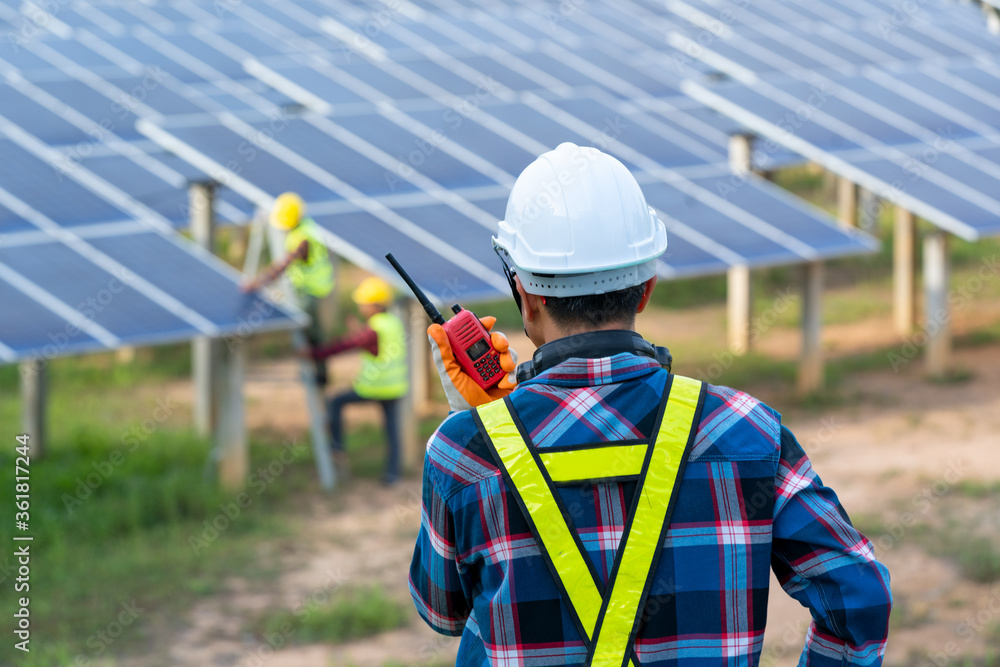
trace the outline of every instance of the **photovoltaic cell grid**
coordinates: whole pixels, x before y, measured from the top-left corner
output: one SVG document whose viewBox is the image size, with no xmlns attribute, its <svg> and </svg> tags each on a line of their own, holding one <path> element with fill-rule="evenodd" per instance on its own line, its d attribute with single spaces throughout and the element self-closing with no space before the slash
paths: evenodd
<svg viewBox="0 0 1000 667">
<path fill-rule="evenodd" d="M 10 316 L 0 324 L 0 359 L 8 361 L 35 356 L 49 357 L 120 346 L 185 340 L 197 335 L 231 336 L 294 326 L 302 317 L 257 296 L 241 296 L 232 270 L 186 243 L 169 237 L 169 222 L 188 219 L 186 181 L 205 179 L 175 157 L 167 155 L 134 133 L 134 109 L 157 99 L 163 112 L 202 111 L 201 105 L 185 109 L 186 97 L 170 93 L 157 76 L 107 64 L 82 44 L 38 38 L 19 50 L 17 61 L 34 69 L 23 73 L 10 65 L 4 50 L 2 68 L 6 80 L 0 93 L 5 128 L 21 140 L 0 133 L 0 150 L 5 158 L 0 171 L 0 276 L 0 298 Z M 219 208 L 222 219 L 245 220 L 251 211 L 247 201 L 227 192 Z M 81 69 L 68 68 L 80 76 L 53 76 L 54 68 L 39 74 L 53 63 L 77 63 Z M 100 182 L 126 185 L 124 189 L 94 187 Z M 83 64 L 109 75 L 99 78 Z M 27 46 L 49 58 L 32 57 Z M 135 205 L 121 208 L 122 195 Z"/>
<path fill-rule="evenodd" d="M 869 239 L 838 230 L 815 212 L 794 205 L 777 215 L 798 221 L 785 232 L 774 225 L 774 197 L 745 197 L 746 212 L 712 189 L 731 179 L 724 167 L 728 135 L 720 126 L 658 98 L 671 75 L 636 72 L 629 57 L 584 46 L 573 49 L 551 42 L 536 50 L 502 45 L 495 17 L 482 12 L 462 12 L 445 20 L 438 14 L 417 22 L 401 16 L 366 42 L 369 58 L 353 52 L 346 60 L 341 48 L 322 56 L 304 53 L 247 59 L 245 69 L 315 112 L 291 122 L 263 142 L 252 141 L 263 130 L 262 121 L 224 117 L 219 122 L 142 124 L 141 130 L 206 171 L 237 164 L 229 184 L 246 197 L 263 201 L 282 189 L 277 183 L 299 182 L 335 246 L 350 257 L 367 256 L 368 267 L 386 272 L 371 244 L 409 243 L 418 261 L 416 274 L 450 260 L 468 298 L 506 292 L 487 238 L 502 212 L 479 205 L 481 195 L 495 202 L 533 156 L 563 141 L 603 145 L 651 182 L 663 185 L 656 197 L 666 203 L 685 202 L 671 222 L 678 240 L 662 270 L 664 275 L 687 275 L 723 270 L 732 263 L 759 265 L 816 258 L 871 248 Z M 342 37 L 347 47 L 363 27 L 309 12 L 299 5 L 304 14 L 285 16 L 282 24 L 287 30 L 296 19 Z M 728 246 L 720 225 L 698 226 L 714 217 L 744 228 L 757 242 L 742 254 Z M 445 274 L 419 277 L 432 293 L 453 293 Z M 428 25 L 455 42 L 446 49 L 427 44 Z M 504 24 L 516 13 L 521 25 L 539 24 L 539 14 L 516 9 L 503 16 Z M 408 57 L 384 58 L 373 47 L 387 50 L 409 48 Z M 770 195 L 770 185 L 753 181 L 740 189 Z M 666 168 L 685 171 L 680 184 L 662 175 Z M 238 146 L 252 143 L 252 162 L 240 159 Z M 474 96 L 484 80 L 490 83 L 481 99 Z M 471 103 L 468 113 L 455 113 L 463 101 Z M 363 196 L 378 201 L 351 207 Z M 336 214 L 321 215 L 327 204 L 338 209 Z M 401 208 L 394 200 L 417 197 Z M 334 196 L 319 202 L 324 187 Z"/>
<path fill-rule="evenodd" d="M 868 188 L 878 196 L 901 205 L 941 227 L 970 241 L 1000 232 L 1000 99 L 1000 41 L 972 23 L 960 33 L 949 32 L 957 25 L 916 15 L 909 25 L 919 25 L 923 35 L 955 50 L 954 56 L 944 61 L 923 60 L 879 66 L 851 63 L 852 44 L 839 39 L 842 48 L 825 50 L 815 39 L 809 50 L 810 57 L 834 66 L 830 69 L 796 70 L 785 65 L 806 58 L 784 52 L 765 39 L 744 36 L 742 28 L 726 41 L 735 51 L 723 56 L 722 46 L 710 45 L 700 55 L 740 82 L 713 85 L 703 82 L 686 82 L 683 89 L 694 98 L 725 113 L 756 132 Z M 793 28 L 772 26 L 773 38 L 786 46 L 800 44 Z M 751 71 L 747 63 L 766 63 L 772 70 Z M 898 41 L 921 55 L 914 39 Z"/>
<path fill-rule="evenodd" d="M 733 71 L 745 76 L 751 73 L 788 73 L 831 70 L 847 74 L 869 65 L 891 66 L 930 60 L 996 56 L 1000 51 L 1000 40 L 986 30 L 982 21 L 975 13 L 938 3 L 925 3 L 918 13 L 899 15 L 900 9 L 860 21 L 833 17 L 829 21 L 792 23 L 756 21 L 741 23 L 740 18 L 751 14 L 751 7 L 739 7 L 726 2 L 708 3 L 703 0 L 671 0 L 667 6 L 695 22 L 694 26 L 670 32 L 668 40 L 675 47 L 732 76 Z M 772 2 L 780 7 L 774 16 L 786 16 L 810 9 L 814 3 L 785 4 Z M 719 35 L 711 40 L 699 39 L 698 29 L 705 30 L 714 24 Z M 727 11 L 734 17 L 725 24 L 720 23 L 716 17 Z M 831 5 L 816 5 L 829 13 Z"/>
<path fill-rule="evenodd" d="M 734 188 L 724 166 L 731 121 L 679 95 L 680 71 L 662 50 L 662 15 L 657 28 L 629 20 L 616 7 L 594 4 L 594 11 L 561 16 L 558 5 L 523 6 L 494 3 L 471 9 L 455 3 L 403 4 L 387 24 L 369 31 L 374 13 L 369 5 L 305 0 L 292 4 L 242 3 L 213 10 L 186 0 L 156 3 L 73 3 L 45 19 L 48 32 L 0 52 L 8 128 L 24 135 L 9 148 L 30 153 L 31 136 L 52 149 L 23 170 L 0 171 L 0 185 L 31 201 L 13 201 L 74 233 L 56 243 L 21 216 L 0 208 L 8 245 L 23 259 L 79 256 L 106 269 L 134 258 L 157 279 L 140 294 L 119 299 L 137 309 L 150 307 L 143 299 L 166 299 L 174 306 L 148 319 L 161 332 L 211 328 L 185 300 L 170 302 L 166 278 L 174 269 L 153 272 L 157 234 L 129 220 L 148 217 L 162 224 L 183 224 L 186 217 L 184 182 L 209 176 L 230 186 L 220 205 L 220 218 L 238 221 L 285 189 L 303 192 L 336 249 L 361 264 L 385 273 L 378 261 L 387 245 L 403 248 L 418 279 L 440 298 L 476 298 L 507 293 L 488 241 L 514 176 L 537 154 L 565 140 L 603 145 L 635 171 L 672 231 L 672 243 L 660 274 L 674 276 L 716 272 L 738 262 L 756 266 L 860 252 L 874 247 L 870 238 L 837 229 L 830 221 L 755 178 Z M 104 344 L 137 334 L 109 313 L 79 332 L 72 345 Z M 75 203 L 46 200 L 46 168 Z M 286 112 L 293 102 L 314 112 L 296 118 Z M 24 29 L 8 9 L 0 8 L 0 19 Z M 166 153 L 142 135 L 151 135 L 171 150 Z M 740 242 L 739 253 L 725 244 L 730 237 Z M 263 307 L 254 302 L 239 306 L 253 312 Z M 54 308 L 45 290 L 34 294 Z M 8 344 L 5 358 L 22 348 Z M 708 68 L 687 62 L 684 71 Z M 16 273 L 7 277 L 25 287 Z"/>
<path fill-rule="evenodd" d="M 234 273 L 218 259 L 175 237 L 166 220 L 132 202 L 81 166 L 62 172 L 53 159 L 54 152 L 23 133 L 5 137 L 0 123 L 0 151 L 5 157 L 0 175 L 0 279 L 0 301 L 9 315 L 0 321 L 0 361 L 9 362 L 28 357 L 52 357 L 126 345 L 160 343 L 190 339 L 196 335 L 245 336 L 253 332 L 289 328 L 302 322 L 302 314 L 279 307 L 257 295 L 240 295 Z M 44 198 L 35 193 L 59 189 L 61 196 Z M 33 207 L 24 202 L 28 197 L 38 200 Z"/>
</svg>

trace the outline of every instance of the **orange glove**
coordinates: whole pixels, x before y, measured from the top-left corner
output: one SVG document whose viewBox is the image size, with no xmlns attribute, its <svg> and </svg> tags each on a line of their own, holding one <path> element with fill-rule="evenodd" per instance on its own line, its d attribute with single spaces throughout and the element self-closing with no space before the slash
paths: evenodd
<svg viewBox="0 0 1000 667">
<path fill-rule="evenodd" d="M 431 343 L 432 353 L 447 397 L 452 410 L 458 411 L 470 409 L 505 397 L 517 387 L 511 379 L 517 365 L 517 352 L 510 349 L 509 342 L 504 334 L 490 331 L 496 322 L 496 317 L 488 316 L 479 319 L 490 334 L 492 346 L 500 353 L 499 362 L 502 369 L 509 374 L 496 385 L 486 390 L 482 389 L 471 376 L 464 371 L 455 358 L 446 333 L 441 325 L 431 324 L 426 332 Z"/>
</svg>

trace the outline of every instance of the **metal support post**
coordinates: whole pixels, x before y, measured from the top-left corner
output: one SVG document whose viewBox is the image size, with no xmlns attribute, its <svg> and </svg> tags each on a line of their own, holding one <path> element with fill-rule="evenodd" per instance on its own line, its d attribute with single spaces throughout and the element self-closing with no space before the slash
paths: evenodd
<svg viewBox="0 0 1000 667">
<path fill-rule="evenodd" d="M 802 345 L 798 384 L 799 393 L 807 394 L 819 390 L 823 384 L 822 325 L 822 306 L 824 267 L 823 262 L 811 262 L 804 265 L 804 274 L 801 324 L 802 330 Z"/>
<path fill-rule="evenodd" d="M 22 426 L 22 432 L 29 436 L 29 452 L 32 457 L 41 458 L 44 454 L 46 446 L 47 398 L 47 382 L 46 361 L 41 359 L 29 359 L 21 362 L 19 370 L 20 374 Z"/>
<path fill-rule="evenodd" d="M 218 385 L 219 389 L 219 412 L 215 434 L 219 479 L 222 488 L 239 491 L 245 485 L 249 470 L 249 454 L 244 412 L 244 400 L 243 389 L 245 354 L 243 345 L 235 345 L 227 349 L 224 348 L 219 357 L 220 376 Z"/>
<path fill-rule="evenodd" d="M 752 156 L 754 137 L 751 135 L 740 134 L 730 135 L 729 144 L 729 165 L 732 172 L 738 175 L 745 175 L 753 170 Z"/>
<path fill-rule="evenodd" d="M 852 226 L 858 226 L 858 187 L 851 181 L 840 176 L 837 180 L 837 189 L 839 216 L 842 221 Z"/>
<path fill-rule="evenodd" d="M 898 206 L 895 210 L 895 228 L 893 244 L 894 259 L 893 288 L 894 297 L 893 306 L 895 331 L 900 335 L 909 335 L 915 326 L 916 310 L 916 228 L 914 214 Z"/>
<path fill-rule="evenodd" d="M 219 376 L 218 358 L 221 353 L 222 341 L 204 336 L 199 336 L 192 340 L 192 368 L 195 392 L 193 414 L 195 430 L 200 436 L 207 436 L 213 433 L 216 427 L 219 413 L 218 396 L 218 388 L 222 380 Z M 189 198 L 190 206 L 190 229 L 195 243 L 212 253 L 214 248 L 214 207 L 215 185 L 211 183 L 195 183 L 190 186 Z"/>
<path fill-rule="evenodd" d="M 925 362 L 927 373 L 933 376 L 942 376 L 948 373 L 951 348 L 950 313 L 948 301 L 949 281 L 948 234 L 941 230 L 935 230 L 924 238 L 923 268 L 925 295 L 925 331 L 927 338 Z"/>
<path fill-rule="evenodd" d="M 989 31 L 994 34 L 1000 35 L 1000 9 L 984 3 L 983 8 L 987 21 L 987 26 Z"/>
<path fill-rule="evenodd" d="M 751 290 L 750 271 L 748 266 L 733 266 L 728 270 L 727 291 L 727 316 L 729 349 L 736 357 L 747 353 L 750 346 Z"/>
</svg>

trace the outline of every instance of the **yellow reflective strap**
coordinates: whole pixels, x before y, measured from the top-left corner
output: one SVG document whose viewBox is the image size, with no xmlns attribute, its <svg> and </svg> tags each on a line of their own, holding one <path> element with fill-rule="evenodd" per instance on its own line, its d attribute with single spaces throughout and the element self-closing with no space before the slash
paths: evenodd
<svg viewBox="0 0 1000 667">
<path fill-rule="evenodd" d="M 674 375 L 668 399 L 635 510 L 627 534 L 623 536 L 623 552 L 616 574 L 610 583 L 609 599 L 598 634 L 591 663 L 592 667 L 622 667 L 639 611 L 638 606 L 643 596 L 654 558 L 660 549 L 665 518 L 699 403 L 702 382 Z"/>
<path fill-rule="evenodd" d="M 585 629 L 588 642 L 593 635 L 602 603 L 602 598 L 585 561 L 556 502 L 551 489 L 516 426 L 504 400 L 498 400 L 477 408 L 480 419 L 515 488 L 534 525 L 535 530 L 556 571 L 571 604 Z"/>
<path fill-rule="evenodd" d="M 553 482 L 567 482 L 616 477 L 640 476 L 647 451 L 648 443 L 630 445 L 607 446 L 567 451 L 539 453 L 539 458 Z"/>
</svg>

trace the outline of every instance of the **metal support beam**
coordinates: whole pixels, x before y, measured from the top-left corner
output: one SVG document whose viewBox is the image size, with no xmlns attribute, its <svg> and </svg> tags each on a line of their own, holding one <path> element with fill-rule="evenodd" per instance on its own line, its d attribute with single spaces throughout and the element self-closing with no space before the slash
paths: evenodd
<svg viewBox="0 0 1000 667">
<path fill-rule="evenodd" d="M 865 188 L 858 188 L 858 203 L 859 209 L 858 224 L 862 230 L 871 232 L 876 229 L 883 206 L 875 193 Z"/>
<path fill-rule="evenodd" d="M 925 361 L 927 373 L 933 376 L 942 376 L 948 373 L 951 348 L 950 313 L 948 299 L 950 268 L 948 254 L 948 234 L 941 230 L 936 230 L 924 237 L 923 268 L 925 295 L 925 330 L 927 338 Z"/>
<path fill-rule="evenodd" d="M 1000 35 L 1000 9 L 983 3 L 983 10 L 986 15 L 988 29 L 991 33 Z"/>
<path fill-rule="evenodd" d="M 46 447 L 47 397 L 47 384 L 46 361 L 41 359 L 29 359 L 21 362 L 19 369 L 20 373 L 22 433 L 29 436 L 29 451 L 31 456 L 38 458 L 43 457 Z"/>
<path fill-rule="evenodd" d="M 734 174 L 741 175 L 747 174 L 753 170 L 752 157 L 753 145 L 754 139 L 753 135 L 737 134 L 730 136 L 729 143 L 729 165 L 731 170 Z"/>
<path fill-rule="evenodd" d="M 894 257 L 893 288 L 894 300 L 893 299 L 894 329 L 900 335 L 909 335 L 915 326 L 916 312 L 916 227 L 914 214 L 898 206 L 895 210 L 895 219 L 893 247 Z"/>
<path fill-rule="evenodd" d="M 202 336 L 192 340 L 192 368 L 195 394 L 194 398 L 193 415 L 195 430 L 200 436 L 207 436 L 213 433 L 217 424 L 219 410 L 218 399 L 218 388 L 221 381 L 217 360 L 221 353 L 220 348 L 222 341 Z M 213 253 L 215 236 L 214 229 L 214 206 L 215 186 L 211 183 L 195 183 L 190 186 L 189 196 L 190 214 L 190 228 L 193 240 L 202 247 Z"/>
<path fill-rule="evenodd" d="M 798 390 L 805 395 L 819 390 L 823 384 L 823 361 L 821 333 L 822 329 L 822 304 L 824 273 L 824 264 L 820 262 L 812 262 L 804 265 L 803 295 L 801 320 L 802 334 L 801 358 L 798 379 Z"/>
<path fill-rule="evenodd" d="M 215 440 L 220 484 L 224 489 L 238 490 L 244 487 L 249 471 L 249 455 L 244 413 L 244 403 L 243 386 L 245 357 L 244 346 L 239 344 L 223 349 L 219 357 L 220 374 L 218 387 L 219 391 L 219 410 L 218 421 L 215 431 Z"/>
<path fill-rule="evenodd" d="M 852 226 L 858 226 L 858 186 L 851 181 L 840 176 L 837 180 L 837 194 L 839 215 L 839 219 Z"/>
<path fill-rule="evenodd" d="M 751 291 L 750 272 L 748 266 L 734 266 L 729 269 L 727 285 L 727 316 L 729 349 L 735 356 L 744 355 L 750 348 Z"/>
<path fill-rule="evenodd" d="M 299 370 L 302 382 L 305 389 L 310 422 L 310 429 L 313 453 L 321 488 L 326 491 L 332 491 L 336 485 L 336 476 L 331 456 L 325 399 L 321 388 L 315 383 L 316 372 L 314 363 L 310 360 L 299 359 Z M 309 349 L 303 331 L 295 331 L 292 336 L 294 349 L 299 350 Z"/>
<path fill-rule="evenodd" d="M 419 417 L 424 414 L 429 400 L 429 370 L 428 361 L 430 350 L 426 332 L 428 322 L 426 314 L 416 299 L 405 299 L 403 317 L 407 331 L 408 355 L 410 390 L 404 402 L 404 413 L 401 422 L 402 426 L 401 441 L 401 462 L 404 470 L 417 470 L 422 466 L 423 460 L 424 445 L 419 435 Z"/>
</svg>

